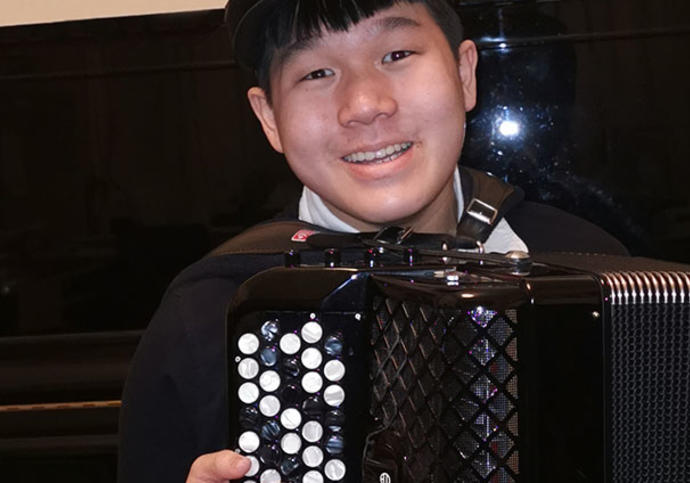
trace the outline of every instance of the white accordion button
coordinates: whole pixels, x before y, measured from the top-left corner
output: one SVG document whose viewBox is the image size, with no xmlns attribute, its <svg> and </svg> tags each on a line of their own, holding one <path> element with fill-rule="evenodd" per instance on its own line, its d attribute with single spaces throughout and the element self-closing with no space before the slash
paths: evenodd
<svg viewBox="0 0 690 483">
<path fill-rule="evenodd" d="M 323 483 L 324 479 L 322 475 L 317 471 L 313 470 L 311 470 L 304 474 L 302 481 L 302 483 Z"/>
<path fill-rule="evenodd" d="M 343 479 L 346 472 L 346 468 L 344 462 L 335 458 L 334 460 L 330 460 L 325 464 L 324 471 L 327 477 L 328 478 L 333 481 L 339 481 Z"/>
<path fill-rule="evenodd" d="M 238 365 L 238 373 L 242 378 L 246 379 L 250 379 L 255 378 L 259 371 L 259 366 L 257 361 L 253 359 L 249 358 L 244 358 Z"/>
<path fill-rule="evenodd" d="M 250 404 L 256 401 L 259 395 L 259 389 L 254 383 L 248 382 L 242 384 L 238 389 L 238 396 L 240 400 L 246 404 Z"/>
<path fill-rule="evenodd" d="M 246 333 L 241 336 L 238 341 L 238 347 L 241 352 L 247 355 L 252 354 L 258 350 L 259 346 L 259 340 L 257 336 L 251 333 Z"/>
<path fill-rule="evenodd" d="M 344 377 L 345 373 L 345 366 L 341 361 L 337 360 L 330 360 L 325 364 L 324 369 L 324 375 L 329 381 L 336 382 L 340 381 Z"/>
<path fill-rule="evenodd" d="M 323 452 L 319 447 L 315 446 L 309 446 L 303 451 L 302 456 L 303 461 L 305 465 L 309 467 L 314 468 L 318 466 L 322 463 L 323 459 Z"/>
<path fill-rule="evenodd" d="M 312 348 L 308 348 L 303 351 L 301 356 L 301 360 L 303 365 L 308 369 L 314 369 L 318 368 L 321 364 L 322 360 L 322 355 L 318 349 Z"/>
<path fill-rule="evenodd" d="M 301 334 L 303 339 L 308 343 L 314 343 L 318 342 L 321 338 L 323 334 L 323 330 L 320 324 L 316 322 L 312 321 L 307 323 L 302 327 Z"/>
<path fill-rule="evenodd" d="M 246 431 L 240 435 L 238 442 L 240 449 L 247 453 L 252 453 L 258 449 L 260 443 L 259 436 L 255 433 L 251 431 Z"/>
<path fill-rule="evenodd" d="M 324 394 L 324 400 L 329 406 L 336 407 L 340 406 L 343 402 L 345 398 L 345 393 L 342 387 L 335 385 L 330 385 L 325 389 Z"/>
<path fill-rule="evenodd" d="M 280 408 L 280 402 L 277 397 L 270 395 L 263 397 L 259 403 L 259 409 L 264 416 L 271 417 L 275 416 L 279 412 Z"/>
<path fill-rule="evenodd" d="M 262 483 L 280 483 L 281 481 L 280 475 L 277 470 L 273 469 L 268 469 L 261 474 L 260 481 Z"/>
<path fill-rule="evenodd" d="M 323 428 L 319 422 L 315 421 L 309 421 L 303 426 L 302 431 L 302 435 L 306 441 L 311 443 L 315 443 L 319 441 L 323 434 Z"/>
<path fill-rule="evenodd" d="M 302 386 L 305 391 L 312 394 L 318 392 L 322 388 L 323 384 L 322 378 L 318 373 L 314 372 L 308 372 L 303 376 L 302 381 Z"/>
<path fill-rule="evenodd" d="M 293 408 L 288 408 L 281 413 L 280 420 L 282 425 L 287 429 L 292 430 L 297 428 L 301 424 L 302 418 L 301 414 L 297 409 Z"/>
<path fill-rule="evenodd" d="M 295 334 L 290 333 L 283 336 L 280 340 L 279 344 L 280 348 L 285 354 L 292 355 L 298 352 L 301 346 L 301 342 L 299 337 Z"/>
<path fill-rule="evenodd" d="M 261 374 L 259 379 L 259 383 L 262 389 L 267 392 L 272 392 L 276 390 L 280 385 L 280 377 L 278 373 L 274 371 L 266 371 Z"/>
<path fill-rule="evenodd" d="M 283 451 L 287 454 L 294 454 L 298 453 L 302 445 L 301 440 L 298 434 L 294 433 L 286 433 L 282 438 L 280 444 Z"/>
<path fill-rule="evenodd" d="M 252 456 L 247 457 L 250 461 L 250 468 L 246 474 L 246 476 L 253 476 L 257 474 L 259 470 L 260 467 L 259 462 L 256 457 Z"/>
</svg>

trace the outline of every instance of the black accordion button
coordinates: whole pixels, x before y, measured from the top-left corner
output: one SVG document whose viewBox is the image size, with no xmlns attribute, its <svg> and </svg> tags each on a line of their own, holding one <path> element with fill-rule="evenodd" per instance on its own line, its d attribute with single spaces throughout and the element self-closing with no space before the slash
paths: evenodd
<svg viewBox="0 0 690 483">
<path fill-rule="evenodd" d="M 343 412 L 339 410 L 332 410 L 325 414 L 324 425 L 331 431 L 336 432 L 340 432 L 345 423 L 345 416 Z"/>
<path fill-rule="evenodd" d="M 277 421 L 273 420 L 269 420 L 262 426 L 260 432 L 263 439 L 267 441 L 274 442 L 278 442 L 281 432 L 281 428 Z"/>
<path fill-rule="evenodd" d="M 270 342 L 274 341 L 279 334 L 280 328 L 278 320 L 269 320 L 264 323 L 261 327 L 261 331 L 262 337 L 265 341 Z"/>
<path fill-rule="evenodd" d="M 278 356 L 276 348 L 272 346 L 268 346 L 261 350 L 260 357 L 261 362 L 264 366 L 271 367 L 275 365 L 278 359 Z"/>
<path fill-rule="evenodd" d="M 327 354 L 334 357 L 338 357 L 342 356 L 344 343 L 343 342 L 343 338 L 341 334 L 334 334 L 328 336 L 325 340 L 324 345 L 324 349 Z"/>
<path fill-rule="evenodd" d="M 286 405 L 297 405 L 301 402 L 302 398 L 302 391 L 297 385 L 293 384 L 287 384 L 283 390 L 281 395 L 283 400 Z"/>
<path fill-rule="evenodd" d="M 310 419 L 314 419 L 318 418 L 322 415 L 325 410 L 325 406 L 320 397 L 318 396 L 311 396 L 304 400 L 302 404 L 302 409 L 304 414 Z"/>
<path fill-rule="evenodd" d="M 296 476 L 296 474 L 300 468 L 301 464 L 299 458 L 295 456 L 289 456 L 282 461 L 280 465 L 280 470 L 283 475 L 288 477 L 292 476 Z"/>
<path fill-rule="evenodd" d="M 261 417 L 258 411 L 255 407 L 251 406 L 247 406 L 240 410 L 239 420 L 240 426 L 244 429 L 257 429 L 261 422 Z"/>
<path fill-rule="evenodd" d="M 258 451 L 259 460 L 266 465 L 271 466 L 276 466 L 279 462 L 281 453 L 279 449 L 276 445 L 265 445 L 260 447 Z"/>
<path fill-rule="evenodd" d="M 293 357 L 289 357 L 282 360 L 282 370 L 284 375 L 295 378 L 300 375 L 300 365 L 297 359 Z"/>
<path fill-rule="evenodd" d="M 325 448 L 328 453 L 335 456 L 343 454 L 345 444 L 344 441 L 343 436 L 339 434 L 334 434 L 329 436 L 326 440 Z"/>
</svg>

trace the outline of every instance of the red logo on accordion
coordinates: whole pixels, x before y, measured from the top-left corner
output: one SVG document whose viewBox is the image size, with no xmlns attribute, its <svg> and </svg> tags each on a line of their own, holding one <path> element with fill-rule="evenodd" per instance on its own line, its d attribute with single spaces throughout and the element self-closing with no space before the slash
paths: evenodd
<svg viewBox="0 0 690 483">
<path fill-rule="evenodd" d="M 308 237 L 315 233 L 315 231 L 314 230 L 304 229 L 300 229 L 292 236 L 291 241 L 296 242 L 302 242 L 302 243 L 306 242 Z"/>
</svg>

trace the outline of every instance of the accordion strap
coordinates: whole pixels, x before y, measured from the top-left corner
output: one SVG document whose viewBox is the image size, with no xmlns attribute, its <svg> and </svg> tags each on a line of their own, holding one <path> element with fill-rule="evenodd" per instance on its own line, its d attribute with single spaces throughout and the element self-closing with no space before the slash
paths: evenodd
<svg viewBox="0 0 690 483">
<path fill-rule="evenodd" d="M 361 247 L 364 239 L 377 239 L 395 244 L 403 244 L 423 248 L 438 248 L 444 246 L 449 249 L 468 249 L 476 247 L 476 241 L 485 242 L 495 227 L 508 211 L 521 201 L 524 196 L 523 192 L 494 176 L 471 168 L 461 167 L 460 170 L 465 209 L 458 224 L 456 235 L 412 233 L 400 227 L 387 227 L 376 233 L 344 233 L 329 231 L 321 227 L 297 220 L 277 221 L 263 223 L 250 228 L 229 240 L 211 252 L 209 256 L 233 254 L 279 254 L 292 250 L 299 251 L 310 248 L 340 248 Z"/>
<path fill-rule="evenodd" d="M 487 240 L 493 230 L 506 213 L 524 199 L 524 192 L 520 189 L 511 185 L 488 173 L 470 168 L 461 167 L 460 171 L 464 202 L 464 211 L 458 224 L 456 234 L 460 237 L 468 237 L 483 243 Z"/>
</svg>

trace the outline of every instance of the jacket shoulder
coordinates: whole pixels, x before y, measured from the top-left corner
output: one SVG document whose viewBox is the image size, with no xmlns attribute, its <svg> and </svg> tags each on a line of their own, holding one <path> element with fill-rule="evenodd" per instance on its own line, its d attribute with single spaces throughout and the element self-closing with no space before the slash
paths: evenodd
<svg viewBox="0 0 690 483">
<path fill-rule="evenodd" d="M 555 207 L 535 202 L 524 201 L 515 207 L 506 215 L 506 219 L 514 231 L 527 245 L 531 252 L 564 252 L 597 253 L 615 255 L 629 255 L 628 251 L 622 243 L 594 223 Z"/>
<path fill-rule="evenodd" d="M 305 244 L 294 240 L 301 230 L 305 230 L 305 236 L 310 232 L 322 230 L 322 228 L 294 219 L 275 220 L 259 224 L 249 228 L 236 236 L 228 240 L 212 251 L 208 256 L 217 256 L 231 254 L 242 254 L 246 253 L 259 254 L 277 254 L 293 249 L 301 249 Z"/>
</svg>

